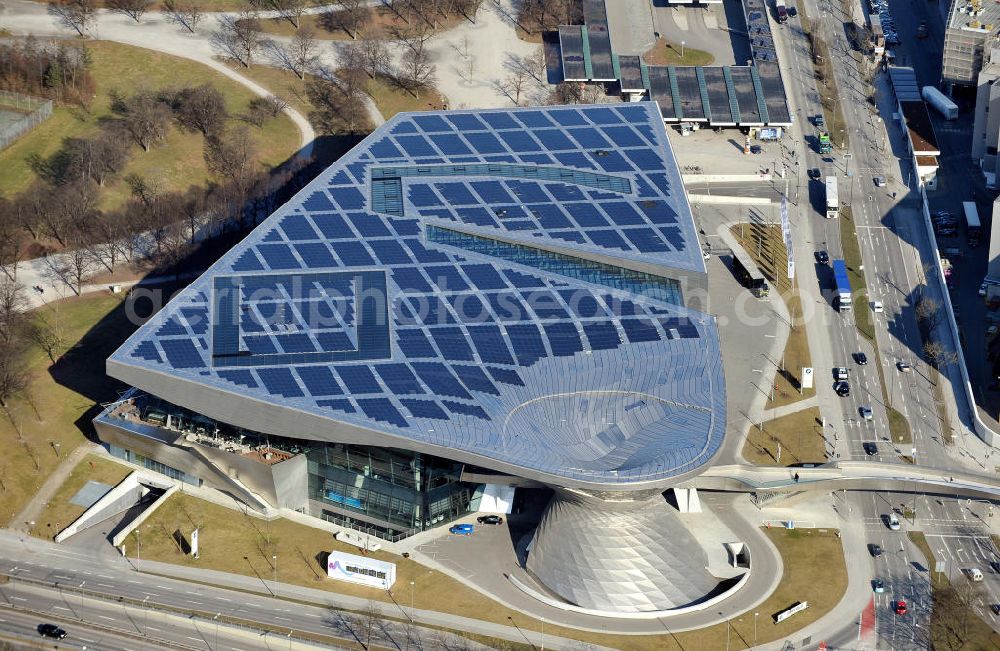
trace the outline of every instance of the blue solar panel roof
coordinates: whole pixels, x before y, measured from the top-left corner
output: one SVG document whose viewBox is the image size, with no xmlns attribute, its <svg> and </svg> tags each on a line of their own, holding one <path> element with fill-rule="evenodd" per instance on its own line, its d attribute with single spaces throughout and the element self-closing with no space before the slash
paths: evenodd
<svg viewBox="0 0 1000 651">
<path fill-rule="evenodd" d="M 642 483 L 676 477 L 706 464 L 721 445 L 725 427 L 725 392 L 716 326 L 711 317 L 687 308 L 680 278 L 704 273 L 695 228 L 656 103 L 617 106 L 583 106 L 397 115 L 307 186 L 134 334 L 109 360 L 109 372 L 154 392 L 164 379 L 203 398 L 219 391 L 330 421 L 330 441 L 339 422 L 447 457 L 497 464 L 528 476 L 600 484 Z M 301 437 L 293 425 L 235 423 Z M 184 404 L 215 417 L 209 404 Z"/>
</svg>

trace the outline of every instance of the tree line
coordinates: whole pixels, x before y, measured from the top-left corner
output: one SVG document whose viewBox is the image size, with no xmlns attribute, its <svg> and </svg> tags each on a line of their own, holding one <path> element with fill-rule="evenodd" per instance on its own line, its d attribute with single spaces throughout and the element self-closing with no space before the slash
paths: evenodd
<svg viewBox="0 0 1000 651">
<path fill-rule="evenodd" d="M 94 93 L 96 86 L 90 71 L 92 60 L 90 51 L 85 47 L 69 47 L 65 44 L 53 45 L 42 44 L 34 36 L 28 36 L 24 41 L 0 44 L 0 89 L 70 103 L 86 105 Z"/>
</svg>

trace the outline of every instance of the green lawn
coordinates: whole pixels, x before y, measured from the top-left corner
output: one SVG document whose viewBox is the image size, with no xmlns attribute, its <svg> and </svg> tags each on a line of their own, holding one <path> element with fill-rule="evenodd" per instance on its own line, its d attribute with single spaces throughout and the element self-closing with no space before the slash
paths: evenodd
<svg viewBox="0 0 1000 651">
<path fill-rule="evenodd" d="M 822 424 L 820 412 L 816 406 L 763 423 L 763 432 L 756 425 L 752 426 L 744 445 L 743 456 L 750 463 L 758 465 L 774 465 L 787 466 L 800 463 L 824 463 L 826 459 L 825 444 L 822 434 Z M 781 451 L 780 462 L 778 458 L 778 450 L 779 444 Z"/>
<path fill-rule="evenodd" d="M 661 37 L 657 39 L 655 45 L 642 56 L 646 64 L 653 65 L 707 66 L 715 62 L 714 57 L 711 53 L 667 41 Z"/>
<path fill-rule="evenodd" d="M 125 317 L 120 298 L 109 294 L 91 294 L 54 303 L 35 312 L 58 326 L 63 342 L 56 350 L 57 363 L 53 365 L 40 349 L 33 348 L 27 359 L 27 365 L 33 379 L 30 389 L 31 400 L 16 399 L 11 402 L 11 412 L 22 433 L 23 443 L 9 419 L 0 414 L 0 445 L 5 450 L 0 459 L 0 525 L 7 526 L 58 463 L 53 444 L 58 442 L 62 457 L 67 455 L 83 441 L 98 402 L 114 399 L 119 385 L 104 374 L 104 361 L 134 329 Z"/>
<path fill-rule="evenodd" d="M 74 495 L 89 481 L 96 481 L 114 487 L 132 472 L 132 469 L 122 464 L 90 454 L 79 463 L 39 515 L 30 533 L 37 537 L 51 539 L 63 528 L 67 526 L 84 513 L 84 508 L 70 502 Z"/>
<path fill-rule="evenodd" d="M 99 123 L 110 115 L 109 92 L 114 89 L 127 94 L 143 89 L 154 90 L 213 83 L 224 96 L 231 114 L 235 115 L 244 112 L 253 95 L 248 89 L 199 63 L 126 45 L 101 41 L 88 44 L 94 59 L 92 70 L 97 86 L 96 96 L 89 110 L 57 105 L 51 118 L 0 153 L 0 186 L 6 195 L 13 195 L 28 186 L 35 176 L 28 162 L 34 155 L 48 159 L 59 150 L 64 138 L 86 136 L 97 132 Z M 132 148 L 130 161 L 118 179 L 108 184 L 102 193 L 101 207 L 107 209 L 118 207 L 128 196 L 128 188 L 120 178 L 133 173 L 156 178 L 164 190 L 186 190 L 190 185 L 205 186 L 208 175 L 203 158 L 203 140 L 200 134 L 186 133 L 173 127 L 167 140 L 146 153 L 136 146 Z M 298 149 L 300 135 L 290 119 L 283 115 L 266 123 L 262 129 L 252 129 L 258 136 L 258 148 L 262 165 L 267 167 L 283 163 Z"/>
<path fill-rule="evenodd" d="M 418 91 L 415 95 L 401 89 L 389 79 L 379 75 L 375 80 L 366 80 L 366 91 L 371 95 L 383 117 L 387 120 L 399 112 L 415 111 L 438 110 L 444 107 L 446 100 L 436 89 L 430 88 Z"/>
<path fill-rule="evenodd" d="M 390 601 L 390 596 L 381 591 L 327 579 L 322 554 L 334 550 L 357 552 L 354 548 L 334 541 L 328 532 L 280 519 L 268 523 L 178 492 L 169 498 L 140 528 L 142 558 L 220 570 L 267 579 L 274 578 L 272 555 L 277 555 L 278 580 L 383 601 Z M 847 584 L 840 542 L 832 530 L 770 530 L 766 532 L 783 555 L 786 573 L 776 593 L 759 607 L 759 642 L 777 639 L 818 618 L 840 599 Z M 461 614 L 503 624 L 511 616 L 521 629 L 540 630 L 541 622 L 501 606 L 480 593 L 443 574 L 409 560 L 384 552 L 375 552 L 370 555 L 397 564 L 396 600 L 409 601 L 410 581 L 414 581 L 413 604 L 418 608 Z M 726 635 L 725 625 L 673 635 L 616 636 L 572 630 L 546 623 L 545 632 L 608 647 L 641 650 L 719 649 Z M 196 560 L 182 553 L 173 539 L 175 530 L 188 538 L 195 527 L 200 529 L 200 558 Z M 769 620 L 771 615 L 791 605 L 796 600 L 809 600 L 810 609 L 775 627 Z M 733 630 L 748 641 L 752 638 L 753 614 L 745 613 L 733 618 Z M 816 580 L 818 567 L 822 567 L 822 581 Z M 129 538 L 128 547 L 134 553 L 134 538 Z"/>
</svg>

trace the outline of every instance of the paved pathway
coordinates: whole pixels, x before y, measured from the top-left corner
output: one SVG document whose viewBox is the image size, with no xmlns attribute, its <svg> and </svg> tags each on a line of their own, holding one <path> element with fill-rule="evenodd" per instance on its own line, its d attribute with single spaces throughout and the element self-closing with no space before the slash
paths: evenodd
<svg viewBox="0 0 1000 651">
<path fill-rule="evenodd" d="M 815 395 L 808 398 L 799 400 L 789 404 L 770 409 L 763 410 L 763 419 L 767 421 L 771 420 L 799 412 L 803 410 L 818 406 L 818 401 Z"/>
<path fill-rule="evenodd" d="M 31 528 L 31 524 L 37 519 L 48 502 L 65 481 L 69 475 L 81 460 L 96 447 L 91 443 L 85 442 L 74 450 L 59 463 L 32 498 L 12 520 L 12 528 L 19 532 L 28 532 Z"/>
</svg>

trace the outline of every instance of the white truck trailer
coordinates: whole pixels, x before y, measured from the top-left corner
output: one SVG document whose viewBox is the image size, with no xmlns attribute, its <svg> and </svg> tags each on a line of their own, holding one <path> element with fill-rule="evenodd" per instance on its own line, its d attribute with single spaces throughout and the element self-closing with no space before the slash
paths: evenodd
<svg viewBox="0 0 1000 651">
<path fill-rule="evenodd" d="M 826 176 L 825 181 L 826 207 L 826 218 L 830 219 L 839 217 L 839 205 L 837 181 L 836 176 Z"/>
<path fill-rule="evenodd" d="M 950 98 L 933 86 L 924 86 L 922 90 L 922 95 L 926 103 L 931 106 L 940 113 L 948 120 L 954 120 L 958 118 L 959 107 Z"/>
</svg>

